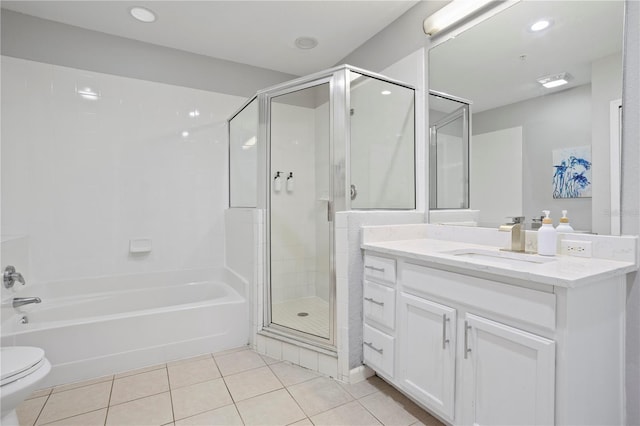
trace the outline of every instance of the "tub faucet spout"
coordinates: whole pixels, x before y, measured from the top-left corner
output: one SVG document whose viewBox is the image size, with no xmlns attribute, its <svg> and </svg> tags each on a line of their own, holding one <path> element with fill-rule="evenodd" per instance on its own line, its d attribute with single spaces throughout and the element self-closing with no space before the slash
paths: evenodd
<svg viewBox="0 0 640 426">
<path fill-rule="evenodd" d="M 16 308 L 29 304 L 36 303 L 41 303 L 41 299 L 38 297 L 17 297 L 13 299 L 12 304 L 13 307 Z"/>
</svg>

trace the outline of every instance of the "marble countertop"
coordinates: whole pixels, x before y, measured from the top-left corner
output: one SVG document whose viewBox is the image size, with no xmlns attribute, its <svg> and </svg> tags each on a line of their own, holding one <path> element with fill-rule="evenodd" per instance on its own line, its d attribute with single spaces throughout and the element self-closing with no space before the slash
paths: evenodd
<svg viewBox="0 0 640 426">
<path fill-rule="evenodd" d="M 453 269 L 458 272 L 471 274 L 478 273 L 495 275 L 503 279 L 515 279 L 568 288 L 573 288 L 600 280 L 632 272 L 638 269 L 634 262 L 608 260 L 597 258 L 588 258 L 560 255 L 550 257 L 527 253 L 523 254 L 501 251 L 498 247 L 426 238 L 404 240 L 363 243 L 361 248 L 381 254 L 401 257 L 407 259 L 436 264 L 436 268 Z"/>
</svg>

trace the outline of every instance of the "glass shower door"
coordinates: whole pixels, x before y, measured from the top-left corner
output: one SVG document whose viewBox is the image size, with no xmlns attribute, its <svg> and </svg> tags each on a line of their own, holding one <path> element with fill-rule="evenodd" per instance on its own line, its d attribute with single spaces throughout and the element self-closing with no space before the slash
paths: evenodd
<svg viewBox="0 0 640 426">
<path fill-rule="evenodd" d="M 269 191 L 270 315 L 270 329 L 285 328 L 288 333 L 298 334 L 312 340 L 333 344 L 333 329 L 334 281 L 332 267 L 333 227 L 331 207 L 332 197 L 330 118 L 330 84 L 326 79 L 270 98 L 270 187 Z"/>
</svg>

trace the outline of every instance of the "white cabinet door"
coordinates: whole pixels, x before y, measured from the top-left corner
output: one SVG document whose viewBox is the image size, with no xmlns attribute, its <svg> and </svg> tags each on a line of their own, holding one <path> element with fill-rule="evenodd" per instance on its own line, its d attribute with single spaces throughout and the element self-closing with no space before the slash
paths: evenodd
<svg viewBox="0 0 640 426">
<path fill-rule="evenodd" d="M 400 314 L 398 335 L 400 344 L 398 365 L 400 370 L 400 379 L 402 388 L 416 399 L 448 420 L 453 421 L 455 389 L 456 309 L 404 293 L 400 293 Z"/>
<path fill-rule="evenodd" d="M 466 314 L 460 331 L 463 335 L 462 374 L 462 423 L 468 425 L 554 425 L 555 353 L 555 343 L 548 339 L 493 321 L 471 314 Z"/>
</svg>

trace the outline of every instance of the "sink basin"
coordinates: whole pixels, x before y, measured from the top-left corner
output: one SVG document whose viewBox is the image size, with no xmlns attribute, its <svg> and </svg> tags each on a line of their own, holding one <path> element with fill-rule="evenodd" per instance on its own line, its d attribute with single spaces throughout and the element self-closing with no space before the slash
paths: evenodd
<svg viewBox="0 0 640 426">
<path fill-rule="evenodd" d="M 440 252 L 446 254 L 461 258 L 476 260 L 494 264 L 500 264 L 508 266 L 519 266 L 542 264 L 555 261 L 554 257 L 545 257 L 534 254 L 504 251 L 500 251 L 476 248 L 467 248 Z"/>
</svg>

